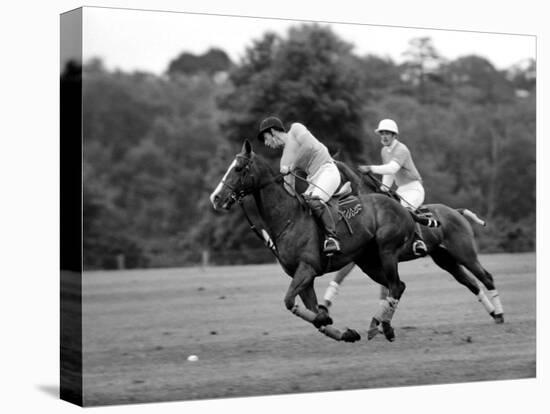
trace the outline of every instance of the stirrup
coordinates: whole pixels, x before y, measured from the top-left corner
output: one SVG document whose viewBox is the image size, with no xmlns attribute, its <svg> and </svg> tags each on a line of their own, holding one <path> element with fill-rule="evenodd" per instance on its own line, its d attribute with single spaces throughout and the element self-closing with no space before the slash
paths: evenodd
<svg viewBox="0 0 550 414">
<path fill-rule="evenodd" d="M 426 245 L 423 240 L 416 240 L 413 244 L 412 248 L 413 252 L 416 256 L 425 256 L 427 253 L 427 249 Z"/>
<path fill-rule="evenodd" d="M 327 237 L 324 242 L 323 251 L 327 256 L 331 256 L 335 253 L 340 252 L 340 246 L 338 240 L 332 237 Z"/>
</svg>

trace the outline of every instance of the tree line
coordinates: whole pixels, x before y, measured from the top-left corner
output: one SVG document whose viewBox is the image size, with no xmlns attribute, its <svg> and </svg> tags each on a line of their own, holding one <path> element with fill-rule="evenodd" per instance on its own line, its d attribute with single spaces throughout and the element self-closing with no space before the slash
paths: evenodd
<svg viewBox="0 0 550 414">
<path fill-rule="evenodd" d="M 239 209 L 220 216 L 212 211 L 208 198 L 246 137 L 254 140 L 260 119 L 275 113 L 288 123 L 302 121 L 331 151 L 350 164 L 380 163 L 380 144 L 373 131 L 381 118 L 393 118 L 398 122 L 402 140 L 411 150 L 426 187 L 426 203 L 438 202 L 474 210 L 489 222 L 489 227 L 475 230 L 481 252 L 535 250 L 536 203 L 535 62 L 528 60 L 501 71 L 484 57 L 473 55 L 450 60 L 440 54 L 430 38 L 412 38 L 401 63 L 375 55 L 357 56 L 352 44 L 339 37 L 328 26 L 309 24 L 294 26 L 283 36 L 268 32 L 251 42 L 240 62 L 232 62 L 223 50 L 213 49 L 200 56 L 185 52 L 173 58 L 162 75 L 107 70 L 100 59 L 92 59 L 83 66 L 84 204 L 84 267 L 89 269 L 118 267 L 122 256 L 126 267 L 158 267 L 200 264 L 202 252 L 207 250 L 213 263 L 254 263 L 274 260 L 249 229 Z M 275 167 L 280 153 L 262 147 L 256 140 L 254 150 L 271 160 Z"/>
</svg>

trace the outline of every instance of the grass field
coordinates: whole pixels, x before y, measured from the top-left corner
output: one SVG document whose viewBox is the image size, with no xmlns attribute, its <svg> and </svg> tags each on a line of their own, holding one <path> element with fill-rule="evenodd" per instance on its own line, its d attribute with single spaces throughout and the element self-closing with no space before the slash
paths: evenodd
<svg viewBox="0 0 550 414">
<path fill-rule="evenodd" d="M 536 373 L 535 309 L 536 300 L 535 253 L 525 254 L 481 256 L 481 262 L 493 275 L 505 309 L 506 324 L 496 325 L 471 293 L 427 258 L 400 265 L 400 275 L 408 285 L 393 321 L 397 337 L 395 342 L 389 343 L 380 335 L 368 342 L 365 337 L 355 344 L 335 342 L 286 310 L 283 304 L 283 297 L 290 280 L 277 265 L 265 265 L 105 272 L 85 272 L 83 284 L 84 401 L 86 405 L 98 405 L 258 395 L 522 378 L 534 377 Z M 355 268 L 344 284 L 331 312 L 337 328 L 351 327 L 363 333 L 377 307 L 378 286 Z M 332 277 L 327 275 L 316 280 L 316 293 L 320 298 Z M 199 362 L 189 362 L 186 358 L 192 354 L 199 355 Z"/>
</svg>

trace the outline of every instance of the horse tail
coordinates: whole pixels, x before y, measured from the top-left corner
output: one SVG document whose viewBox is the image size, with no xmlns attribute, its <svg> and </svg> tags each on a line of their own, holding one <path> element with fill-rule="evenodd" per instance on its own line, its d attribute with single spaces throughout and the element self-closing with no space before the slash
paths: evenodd
<svg viewBox="0 0 550 414">
<path fill-rule="evenodd" d="M 440 227 L 441 223 L 436 219 L 432 217 L 424 217 L 415 213 L 416 212 L 410 211 L 409 211 L 414 221 L 420 224 L 420 225 L 432 228 Z"/>
<path fill-rule="evenodd" d="M 478 217 L 475 213 L 468 209 L 462 208 L 460 208 L 455 210 L 459 212 L 459 213 L 471 221 L 471 222 L 476 223 L 482 226 L 486 226 L 487 225 L 486 221 L 485 221 Z"/>
</svg>

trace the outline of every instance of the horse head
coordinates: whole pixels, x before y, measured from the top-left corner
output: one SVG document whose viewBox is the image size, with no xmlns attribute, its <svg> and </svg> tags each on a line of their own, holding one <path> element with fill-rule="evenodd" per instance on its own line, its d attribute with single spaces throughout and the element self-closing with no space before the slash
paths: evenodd
<svg viewBox="0 0 550 414">
<path fill-rule="evenodd" d="M 382 191 L 380 187 L 380 182 L 371 174 L 373 173 L 368 173 L 366 174 L 361 174 L 361 177 L 363 185 L 363 190 L 368 190 L 364 192 L 382 193 Z"/>
<path fill-rule="evenodd" d="M 210 200 L 215 210 L 229 210 L 234 203 L 243 197 L 252 193 L 261 187 L 260 180 L 265 173 L 262 170 L 262 165 L 261 161 L 256 154 L 252 151 L 252 147 L 249 141 L 245 140 L 243 144 L 241 152 L 236 155 L 219 184 L 210 196 Z"/>
</svg>

